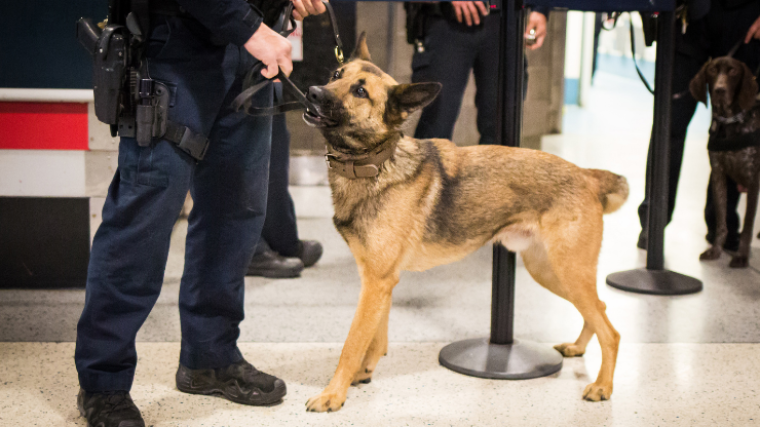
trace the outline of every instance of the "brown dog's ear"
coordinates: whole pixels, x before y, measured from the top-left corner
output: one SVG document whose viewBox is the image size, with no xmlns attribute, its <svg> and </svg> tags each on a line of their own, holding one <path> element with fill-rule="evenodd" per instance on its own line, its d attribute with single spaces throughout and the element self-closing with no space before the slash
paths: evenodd
<svg viewBox="0 0 760 427">
<path fill-rule="evenodd" d="M 737 93 L 737 102 L 742 111 L 750 109 L 754 105 L 758 90 L 758 85 L 753 74 L 746 64 L 742 61 L 743 73 L 743 77 Z"/>
<path fill-rule="evenodd" d="M 416 110 L 424 107 L 434 100 L 442 88 L 442 83 L 432 82 L 430 83 L 400 84 L 393 87 L 389 97 L 390 104 L 393 109 L 399 112 L 406 113 L 410 113 Z"/>
<path fill-rule="evenodd" d="M 363 31 L 360 36 L 355 49 L 350 58 L 351 60 L 355 59 L 359 59 L 368 61 L 372 61 L 370 55 L 366 42 L 366 31 Z"/>
<path fill-rule="evenodd" d="M 689 87 L 690 92 L 694 99 L 707 105 L 707 87 L 706 74 L 707 68 L 710 64 L 711 61 L 704 64 L 700 71 L 696 74 L 690 82 Z"/>
</svg>

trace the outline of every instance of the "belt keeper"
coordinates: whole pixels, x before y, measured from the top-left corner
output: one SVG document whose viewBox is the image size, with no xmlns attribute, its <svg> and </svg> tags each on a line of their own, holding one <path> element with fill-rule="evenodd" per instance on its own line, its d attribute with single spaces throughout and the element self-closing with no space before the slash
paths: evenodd
<svg viewBox="0 0 760 427">
<path fill-rule="evenodd" d="M 355 171 L 354 168 L 354 161 L 350 160 L 346 162 L 346 174 L 347 178 L 351 179 L 355 179 L 356 177 Z"/>
</svg>

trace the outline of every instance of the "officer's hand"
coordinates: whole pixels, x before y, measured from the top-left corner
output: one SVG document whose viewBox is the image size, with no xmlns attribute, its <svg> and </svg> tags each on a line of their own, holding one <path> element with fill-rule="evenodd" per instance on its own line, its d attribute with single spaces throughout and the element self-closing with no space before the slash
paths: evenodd
<svg viewBox="0 0 760 427">
<path fill-rule="evenodd" d="M 291 0 L 294 6 L 294 9 L 292 15 L 297 20 L 302 20 L 306 17 L 310 15 L 314 15 L 324 13 L 327 9 L 321 0 Z"/>
<path fill-rule="evenodd" d="M 535 43 L 527 46 L 530 50 L 534 50 L 540 48 L 544 41 L 547 32 L 546 28 L 547 20 L 545 15 L 539 12 L 531 12 L 526 27 L 525 37 L 528 38 L 532 29 L 534 31 L 533 36 L 535 36 Z"/>
<path fill-rule="evenodd" d="M 453 7 L 456 14 L 457 20 L 459 23 L 463 23 L 463 17 L 467 26 L 478 25 L 480 24 L 480 13 L 484 16 L 488 15 L 488 9 L 482 1 L 452 1 L 451 4 Z"/>
<path fill-rule="evenodd" d="M 262 70 L 262 75 L 269 79 L 278 74 L 278 67 L 287 77 L 291 74 L 293 67 L 291 56 L 292 47 L 289 41 L 274 31 L 264 24 L 261 24 L 257 30 L 249 40 L 244 45 L 247 51 L 254 57 L 262 62 L 267 67 Z"/>
<path fill-rule="evenodd" d="M 750 28 L 746 36 L 745 37 L 744 43 L 748 43 L 754 38 L 756 39 L 760 39 L 760 18 L 759 16 Z"/>
</svg>

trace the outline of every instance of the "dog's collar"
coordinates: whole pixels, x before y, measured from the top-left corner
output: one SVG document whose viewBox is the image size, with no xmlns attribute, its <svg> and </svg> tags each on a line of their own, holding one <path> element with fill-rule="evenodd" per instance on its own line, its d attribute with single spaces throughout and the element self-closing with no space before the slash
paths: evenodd
<svg viewBox="0 0 760 427">
<path fill-rule="evenodd" d="M 387 160 L 393 157 L 398 142 L 404 134 L 400 133 L 390 138 L 372 150 L 359 154 L 346 152 L 339 150 L 328 143 L 328 152 L 325 156 L 329 169 L 339 175 L 349 179 L 366 178 L 370 178 L 375 177 L 379 174 L 381 165 Z"/>
</svg>

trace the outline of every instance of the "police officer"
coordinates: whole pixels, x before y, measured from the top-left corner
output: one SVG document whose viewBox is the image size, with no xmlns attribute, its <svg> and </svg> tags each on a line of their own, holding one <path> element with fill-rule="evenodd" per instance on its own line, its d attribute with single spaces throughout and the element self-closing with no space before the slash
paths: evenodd
<svg viewBox="0 0 760 427">
<path fill-rule="evenodd" d="M 474 73 L 477 90 L 475 101 L 477 109 L 477 126 L 480 136 L 480 144 L 496 144 L 496 117 L 499 32 L 500 21 L 498 12 L 501 1 L 492 2 L 472 1 L 443 2 L 418 6 L 423 17 L 424 34 L 416 42 L 412 65 L 412 82 L 439 82 L 444 85 L 437 98 L 423 110 L 415 132 L 415 138 L 442 138 L 451 139 L 471 69 Z M 529 17 L 526 27 L 526 36 L 535 37 L 535 42 L 528 49 L 538 49 L 544 43 L 548 10 L 537 8 Z"/>
<path fill-rule="evenodd" d="M 286 75 L 292 71 L 290 42 L 262 23 L 261 13 L 243 0 L 176 0 L 177 13 L 165 14 L 175 0 L 152 1 L 151 29 L 146 51 L 147 71 L 150 77 L 171 89 L 169 119 L 208 137 L 210 143 L 204 159 L 198 162 L 168 140 L 155 138 L 149 146 L 142 147 L 132 138 L 121 137 L 117 170 L 109 189 L 102 216 L 103 221 L 93 241 L 87 281 L 85 306 L 78 325 L 75 359 L 80 383 L 78 408 L 90 425 L 106 427 L 144 427 L 144 421 L 129 394 L 136 366 L 135 336 L 157 299 L 161 288 L 173 224 L 177 218 L 189 189 L 195 204 L 189 218 L 185 267 L 179 295 L 182 341 L 176 380 L 179 391 L 200 394 L 218 394 L 237 403 L 260 405 L 276 403 L 287 393 L 283 380 L 259 371 L 244 359 L 236 344 L 243 315 L 244 276 L 264 220 L 272 117 L 252 118 L 230 108 L 231 101 L 241 92 L 243 78 L 255 59 L 264 63 L 263 76 L 272 79 L 280 68 Z M 326 9 L 318 0 L 293 0 L 297 20 Z M 254 102 L 271 105 L 273 93 L 261 90 Z"/>
<path fill-rule="evenodd" d="M 674 96 L 671 107 L 671 133 L 669 143 L 670 154 L 668 200 L 668 223 L 670 222 L 675 205 L 676 194 L 679 178 L 687 129 L 696 109 L 697 102 L 689 93 L 689 84 L 691 80 L 711 57 L 725 56 L 738 44 L 734 57 L 746 63 L 751 70 L 755 71 L 760 63 L 760 43 L 755 39 L 760 38 L 760 3 L 756 0 L 694 0 L 687 3 L 687 11 L 692 11 L 689 16 L 685 32 L 679 31 L 676 37 L 676 50 L 674 61 L 672 88 Z M 735 210 L 740 196 L 736 184 L 729 177 L 727 188 L 727 207 L 726 218 L 728 234 L 724 249 L 736 251 L 739 245 L 739 216 Z M 712 199 L 712 187 L 708 186 L 705 210 L 705 220 L 708 228 L 707 241 L 712 242 L 715 236 L 716 220 Z M 647 243 L 649 196 L 648 191 L 645 199 L 638 208 L 642 228 L 637 245 L 640 249 L 647 249 Z M 649 162 L 647 168 L 647 191 L 649 178 Z M 650 160 L 652 154 L 650 143 Z"/>
</svg>

